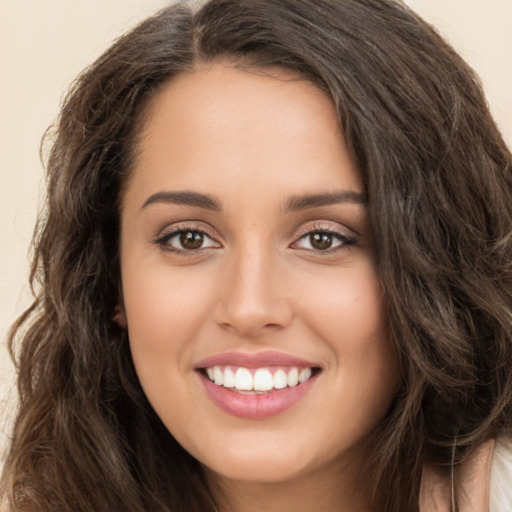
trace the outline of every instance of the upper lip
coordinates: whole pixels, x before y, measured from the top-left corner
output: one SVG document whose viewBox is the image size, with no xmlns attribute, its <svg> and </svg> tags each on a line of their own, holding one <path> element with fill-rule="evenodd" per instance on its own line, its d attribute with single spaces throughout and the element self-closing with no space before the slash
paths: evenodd
<svg viewBox="0 0 512 512">
<path fill-rule="evenodd" d="M 216 366 L 238 366 L 248 368 L 259 368 L 269 366 L 283 366 L 306 367 L 320 367 L 319 364 L 285 353 L 274 351 L 265 351 L 256 353 L 252 353 L 236 351 L 232 351 L 214 355 L 207 358 L 194 365 L 195 369 L 201 369 Z"/>
</svg>

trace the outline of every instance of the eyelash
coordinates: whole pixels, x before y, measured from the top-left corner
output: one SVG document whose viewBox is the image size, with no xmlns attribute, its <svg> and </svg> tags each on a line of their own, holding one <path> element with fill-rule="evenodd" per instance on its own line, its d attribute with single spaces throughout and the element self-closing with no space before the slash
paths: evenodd
<svg viewBox="0 0 512 512">
<path fill-rule="evenodd" d="M 179 225 L 170 231 L 164 233 L 156 238 L 154 242 L 163 250 L 169 252 L 186 255 L 192 255 L 214 246 L 202 247 L 195 249 L 177 248 L 170 246 L 170 242 L 173 238 L 181 236 L 185 234 L 198 234 L 205 238 L 209 239 L 215 245 L 221 246 L 210 233 L 204 227 L 200 227 L 196 225 Z"/>
<path fill-rule="evenodd" d="M 159 246 L 162 250 L 186 256 L 189 255 L 194 255 L 207 249 L 220 247 L 220 243 L 205 229 L 196 225 L 180 225 L 169 232 L 165 232 L 156 238 L 154 243 Z M 315 226 L 304 231 L 289 247 L 301 249 L 311 253 L 322 254 L 330 254 L 347 249 L 357 244 L 356 237 L 347 235 L 330 227 L 320 226 Z M 184 248 L 182 239 L 178 242 L 183 246 L 181 248 L 171 247 L 170 242 L 173 238 L 182 236 L 188 234 L 200 235 L 203 246 L 205 238 L 211 242 L 209 246 L 190 249 Z M 337 240 L 338 244 L 333 247 L 329 247 L 325 249 L 320 249 L 312 247 L 296 247 L 301 241 L 305 241 L 309 239 L 309 245 L 312 246 L 312 237 L 316 235 L 326 236 L 330 238 L 331 244 Z"/>
<path fill-rule="evenodd" d="M 302 248 L 302 249 L 314 254 L 324 254 L 326 255 L 335 253 L 339 251 L 346 250 L 358 243 L 356 236 L 350 236 L 338 230 L 325 226 L 319 225 L 317 226 L 309 227 L 298 237 L 296 241 L 291 244 L 290 247 L 294 248 L 298 243 L 309 239 L 309 244 L 312 245 L 312 237 L 315 235 L 320 235 L 329 237 L 334 244 L 336 239 L 339 243 L 333 247 L 329 247 L 325 249 L 309 248 Z"/>
</svg>

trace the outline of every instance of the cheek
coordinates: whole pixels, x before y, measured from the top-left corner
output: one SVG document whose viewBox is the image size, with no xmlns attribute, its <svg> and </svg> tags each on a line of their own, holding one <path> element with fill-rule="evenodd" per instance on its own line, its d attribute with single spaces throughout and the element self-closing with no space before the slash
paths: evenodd
<svg viewBox="0 0 512 512">
<path fill-rule="evenodd" d="M 195 337 L 205 318 L 205 313 L 209 307 L 210 297 L 207 291 L 208 282 L 201 272 L 172 272 L 163 265 L 153 265 L 149 263 L 141 272 L 140 268 L 133 272 L 127 266 L 123 282 L 124 300 L 132 348 L 138 356 L 139 352 L 156 355 L 173 354 L 187 348 L 187 342 Z"/>
<path fill-rule="evenodd" d="M 400 383 L 401 377 L 396 351 L 390 342 L 385 299 L 372 261 L 368 261 L 340 273 L 339 277 L 317 281 L 312 300 L 306 306 L 309 329 L 315 331 L 331 353 L 329 371 L 333 378 L 329 402 L 333 410 L 339 410 L 340 420 L 346 422 L 346 415 L 354 419 L 353 426 L 365 425 L 370 429 L 385 414 Z"/>
<path fill-rule="evenodd" d="M 135 368 L 141 385 L 149 401 L 157 413 L 167 425 L 181 424 L 188 415 L 189 408 L 195 408 L 196 397 L 187 393 L 191 373 L 190 369 L 193 359 L 194 341 L 203 324 L 205 311 L 208 307 L 203 284 L 185 272 L 173 273 L 163 265 L 149 264 L 132 269 L 128 261 L 124 269 L 123 289 L 130 347 Z"/>
<path fill-rule="evenodd" d="M 195 373 L 190 371 L 193 362 L 198 359 L 194 351 L 196 346 L 195 341 L 204 325 L 206 314 L 210 307 L 211 297 L 207 290 L 208 281 L 197 268 L 194 274 L 182 268 L 179 272 L 171 272 L 167 266 L 149 263 L 132 269 L 128 260 L 123 269 L 123 289 L 130 347 L 135 368 L 142 387 L 148 399 L 157 413 L 168 426 L 181 422 L 180 418 L 186 417 L 190 408 L 197 408 L 202 404 L 196 404 L 197 397 L 187 392 Z"/>
<path fill-rule="evenodd" d="M 334 352 L 345 352 L 350 355 L 378 349 L 379 346 L 388 347 L 388 328 L 386 306 L 380 284 L 372 261 L 369 259 L 358 264 L 327 276 L 322 279 L 315 279 L 303 284 L 302 288 L 313 290 L 309 295 L 310 299 L 304 301 L 303 312 L 310 320 L 310 325 L 326 339 Z M 308 311 L 314 314 L 307 314 Z"/>
</svg>

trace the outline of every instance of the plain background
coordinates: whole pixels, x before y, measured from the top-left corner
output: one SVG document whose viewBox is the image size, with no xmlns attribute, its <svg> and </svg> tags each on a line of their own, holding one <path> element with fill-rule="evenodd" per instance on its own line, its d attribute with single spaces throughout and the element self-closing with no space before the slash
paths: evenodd
<svg viewBox="0 0 512 512">
<path fill-rule="evenodd" d="M 16 317 L 31 302 L 27 283 L 31 234 L 44 192 L 43 170 L 39 157 L 40 140 L 45 130 L 54 120 L 64 93 L 76 75 L 89 64 L 118 36 L 147 15 L 170 3 L 165 0 L 0 0 L 0 467 L 15 403 L 14 371 L 5 347 L 7 330 Z M 405 0 L 412 8 L 437 27 L 476 70 L 481 77 L 494 115 L 508 143 L 512 148 L 512 4 L 512 0 Z"/>
</svg>

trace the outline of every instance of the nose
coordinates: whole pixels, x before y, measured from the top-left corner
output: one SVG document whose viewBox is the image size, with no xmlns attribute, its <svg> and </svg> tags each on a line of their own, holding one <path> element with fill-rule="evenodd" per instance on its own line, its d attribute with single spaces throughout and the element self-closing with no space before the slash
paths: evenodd
<svg viewBox="0 0 512 512">
<path fill-rule="evenodd" d="M 232 256 L 231 260 L 224 270 L 221 283 L 220 298 L 216 308 L 216 322 L 224 329 L 235 333 L 242 337 L 256 339 L 270 332 L 280 330 L 289 325 L 293 317 L 293 310 L 283 275 L 283 270 L 278 257 L 269 250 L 253 248 Z"/>
</svg>

